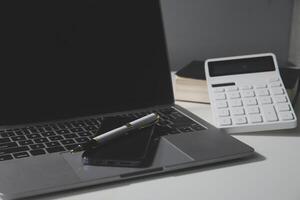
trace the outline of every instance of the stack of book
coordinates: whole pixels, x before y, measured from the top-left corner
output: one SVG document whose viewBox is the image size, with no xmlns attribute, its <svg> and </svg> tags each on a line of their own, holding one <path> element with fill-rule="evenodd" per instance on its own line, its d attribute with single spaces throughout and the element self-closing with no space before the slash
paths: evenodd
<svg viewBox="0 0 300 200">
<path fill-rule="evenodd" d="M 184 67 L 180 70 L 176 72 L 175 77 L 175 99 L 179 101 L 186 101 L 204 103 L 209 103 L 209 99 L 206 78 L 205 79 L 204 61 L 194 61 Z"/>
</svg>

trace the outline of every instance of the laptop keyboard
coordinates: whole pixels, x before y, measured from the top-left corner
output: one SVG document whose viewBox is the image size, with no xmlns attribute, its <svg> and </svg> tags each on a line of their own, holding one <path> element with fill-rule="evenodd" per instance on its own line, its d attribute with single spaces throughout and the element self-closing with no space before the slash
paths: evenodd
<svg viewBox="0 0 300 200">
<path fill-rule="evenodd" d="M 166 109 L 154 110 L 147 112 L 143 112 L 126 114 L 109 117 L 102 117 L 56 123 L 46 124 L 14 129 L 0 130 L 0 161 L 23 158 L 47 154 L 52 153 L 68 151 L 74 148 L 78 145 L 86 142 L 95 137 L 98 131 L 105 132 L 111 129 L 111 127 L 107 126 L 103 122 L 109 118 L 112 120 L 118 120 L 118 122 L 124 124 L 146 115 L 152 112 L 158 113 L 161 117 L 155 132 L 157 137 L 172 134 L 188 133 L 190 132 L 204 130 L 205 128 L 172 108 L 168 108 Z"/>
</svg>

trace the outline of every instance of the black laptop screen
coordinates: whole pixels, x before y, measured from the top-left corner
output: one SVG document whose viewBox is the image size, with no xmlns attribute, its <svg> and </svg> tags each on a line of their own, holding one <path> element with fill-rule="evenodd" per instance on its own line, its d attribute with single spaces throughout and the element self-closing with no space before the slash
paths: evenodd
<svg viewBox="0 0 300 200">
<path fill-rule="evenodd" d="M 158 0 L 103 1 L 95 0 L 78 1 L 74 0 L 15 0 L 15 1 L 0 1 L 0 24 L 1 28 L 0 37 L 0 89 L 1 93 L 0 102 L 0 124 L 15 124 L 94 114 L 129 110 L 157 105 L 172 103 L 173 99 L 167 57 L 166 47 L 159 4 Z"/>
</svg>

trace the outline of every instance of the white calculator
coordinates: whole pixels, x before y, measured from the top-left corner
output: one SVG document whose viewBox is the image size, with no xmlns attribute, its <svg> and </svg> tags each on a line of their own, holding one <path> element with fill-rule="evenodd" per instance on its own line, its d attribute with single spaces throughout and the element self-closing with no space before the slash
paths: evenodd
<svg viewBox="0 0 300 200">
<path fill-rule="evenodd" d="M 248 132 L 252 132 L 269 130 L 295 128 L 297 125 L 297 118 L 290 101 L 280 75 L 275 55 L 270 52 L 265 54 L 260 54 L 222 58 L 210 59 L 206 60 L 205 65 L 205 70 L 207 81 L 209 94 L 215 125 L 229 133 Z"/>
</svg>

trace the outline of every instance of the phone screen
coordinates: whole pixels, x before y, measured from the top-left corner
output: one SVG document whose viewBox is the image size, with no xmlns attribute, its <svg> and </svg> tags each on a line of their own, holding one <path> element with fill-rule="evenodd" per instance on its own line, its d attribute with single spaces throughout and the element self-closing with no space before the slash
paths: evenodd
<svg viewBox="0 0 300 200">
<path fill-rule="evenodd" d="M 111 141 L 108 143 L 95 149 L 87 150 L 82 156 L 84 164 L 91 165 L 117 166 L 136 167 L 141 167 L 150 165 L 154 157 L 158 140 L 153 137 L 155 125 L 145 128 L 131 131 L 126 135 Z"/>
</svg>

